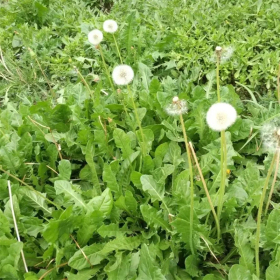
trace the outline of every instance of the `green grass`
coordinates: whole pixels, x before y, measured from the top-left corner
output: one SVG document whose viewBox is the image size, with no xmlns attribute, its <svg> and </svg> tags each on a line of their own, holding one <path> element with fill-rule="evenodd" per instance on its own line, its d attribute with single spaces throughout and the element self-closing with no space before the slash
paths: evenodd
<svg viewBox="0 0 280 280">
<path fill-rule="evenodd" d="M 14 0 L 3 2 L 0 8 L 0 45 L 2 51 L 0 69 L 0 171 L 0 279 L 68 279 L 173 280 L 177 279 L 214 280 L 224 279 L 235 280 L 277 279 L 280 272 L 279 261 L 279 176 L 270 165 L 275 162 L 275 156 L 264 149 L 260 131 L 265 123 L 279 120 L 280 111 L 277 99 L 277 76 L 279 60 L 280 28 L 278 21 L 280 10 L 278 1 L 175 0 L 127 1 L 48 1 Z M 206 112 L 217 99 L 216 65 L 214 51 L 217 45 L 235 48 L 232 57 L 220 66 L 221 100 L 234 106 L 238 114 L 237 122 L 225 132 L 227 172 L 224 199 L 218 223 L 212 214 L 217 211 L 221 181 L 221 141 L 219 133 L 210 130 L 205 121 Z M 120 58 L 134 69 L 135 77 L 129 88 L 111 85 L 99 50 L 90 45 L 87 39 L 88 32 L 95 28 L 101 29 L 105 19 L 115 19 L 120 27 L 115 35 L 119 48 L 119 53 L 112 35 L 105 33 L 101 46 L 109 73 L 120 63 Z M 187 101 L 188 111 L 183 117 L 188 141 L 192 142 L 200 166 L 191 158 L 194 181 L 193 190 L 190 181 L 192 176 L 180 118 L 169 116 L 165 109 L 175 95 Z M 13 201 L 21 242 L 17 242 L 8 190 L 8 179 L 12 184 Z M 263 199 L 265 208 L 273 178 L 277 178 L 268 213 L 259 211 Z M 23 249 L 29 272 L 25 273 L 21 253 Z M 208 198 L 200 175 L 203 174 L 209 194 Z M 219 239 L 217 224 L 222 231 Z M 215 209 L 210 207 L 209 195 Z"/>
</svg>

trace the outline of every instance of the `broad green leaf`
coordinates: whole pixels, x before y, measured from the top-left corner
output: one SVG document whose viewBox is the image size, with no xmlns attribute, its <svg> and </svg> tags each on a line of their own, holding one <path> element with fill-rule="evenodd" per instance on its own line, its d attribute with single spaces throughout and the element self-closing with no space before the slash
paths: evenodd
<svg viewBox="0 0 280 280">
<path fill-rule="evenodd" d="M 140 254 L 139 273 L 139 274 L 136 280 L 148 280 L 146 279 L 153 280 L 166 280 L 166 279 L 162 273 L 159 265 L 155 264 L 155 263 L 150 254 L 148 246 L 144 243 L 141 248 Z"/>
<path fill-rule="evenodd" d="M 266 280 L 275 280 L 279 277 L 280 273 L 280 268 L 277 266 L 273 265 L 269 265 L 269 266 L 266 270 Z"/>
<path fill-rule="evenodd" d="M 188 256 L 185 260 L 185 266 L 187 273 L 193 277 L 197 277 L 199 272 L 198 264 L 198 260 L 196 256 L 192 255 Z"/>
<path fill-rule="evenodd" d="M 241 265 L 236 264 L 232 266 L 229 272 L 228 279 L 231 280 L 252 280 L 252 275 L 250 271 L 245 268 L 245 267 Z"/>
<path fill-rule="evenodd" d="M 125 234 L 130 232 L 132 232 L 128 230 L 126 225 L 121 228 L 120 228 L 118 224 L 114 224 L 112 223 L 108 225 L 103 224 L 97 231 L 103 238 L 108 237 L 117 237 Z"/>
<path fill-rule="evenodd" d="M 58 166 L 59 174 L 60 178 L 63 180 L 70 180 L 71 174 L 71 164 L 69 160 L 64 160 L 64 159 L 60 161 Z"/>
<path fill-rule="evenodd" d="M 86 154 L 85 158 L 90 168 L 92 175 L 92 184 L 93 182 L 95 189 L 96 187 L 96 193 L 99 194 L 101 193 L 101 190 L 99 181 L 96 169 L 95 163 L 93 159 L 94 155 L 94 145 L 93 141 L 88 141 L 86 148 Z"/>
<path fill-rule="evenodd" d="M 184 161 L 182 157 L 181 156 L 181 149 L 177 142 L 170 142 L 168 151 L 167 152 L 164 158 L 164 162 L 168 162 L 174 164 L 172 165 L 177 166 L 183 161 Z"/>
<path fill-rule="evenodd" d="M 57 195 L 64 194 L 65 197 L 70 200 L 74 202 L 76 206 L 82 207 L 82 208 L 86 209 L 87 207 L 83 199 L 80 194 L 73 190 L 72 186 L 68 181 L 62 180 L 57 180 L 56 182 L 55 180 L 54 186 Z"/>
<path fill-rule="evenodd" d="M 279 218 L 280 213 L 280 209 L 274 209 L 269 215 L 265 231 L 265 233 L 267 240 L 267 246 L 274 248 L 275 246 L 275 244 L 279 244 L 280 226 L 280 222 Z"/>
<path fill-rule="evenodd" d="M 129 272 L 131 258 L 131 254 L 127 254 L 126 256 L 123 252 L 117 252 L 115 256 L 116 257 L 116 261 L 110 266 L 107 265 L 105 269 L 106 272 L 108 276 L 108 280 L 120 280 L 127 279 Z"/>
<path fill-rule="evenodd" d="M 124 131 L 118 128 L 116 128 L 113 133 L 113 137 L 117 147 L 121 149 L 124 160 L 125 159 L 129 158 L 130 156 L 133 152 L 131 148 L 130 141 L 130 137 L 127 135 L 126 135 Z"/>
<path fill-rule="evenodd" d="M 159 184 L 154 180 L 153 176 L 149 175 L 142 175 L 140 179 L 141 181 L 143 190 L 149 193 L 151 197 L 152 202 L 157 201 L 161 201 L 163 200 L 165 189 L 164 191 L 164 186 L 163 184 Z"/>
<path fill-rule="evenodd" d="M 25 189 L 21 189 L 21 193 L 25 196 L 23 200 L 29 204 L 27 205 L 36 209 L 41 210 L 48 216 L 50 216 L 52 212 L 51 208 L 48 207 L 46 203 L 46 200 L 42 197 L 43 195 L 45 198 L 47 194 L 41 193 L 42 196 L 40 196 L 35 192 L 30 190 L 31 189 L 23 188 Z"/>
<path fill-rule="evenodd" d="M 113 200 L 111 192 L 109 188 L 106 188 L 101 195 L 101 196 L 94 197 L 88 204 L 89 209 L 97 210 L 104 214 L 105 216 L 110 214 L 111 211 L 113 206 Z"/>
<path fill-rule="evenodd" d="M 241 257 L 239 260 L 239 264 L 243 266 L 248 270 L 252 271 L 253 272 L 255 268 L 253 263 L 254 257 L 254 251 L 251 247 L 250 242 L 249 244 L 250 236 L 250 232 L 246 231 L 246 229 L 244 228 L 236 228 L 235 231 L 235 244 L 238 249 L 239 253 Z"/>
<path fill-rule="evenodd" d="M 121 235 L 115 239 L 106 243 L 104 247 L 101 251 L 104 254 L 108 254 L 115 250 L 123 250 L 132 251 L 137 248 L 138 248 L 142 241 L 142 237 L 140 236 L 128 237 Z"/>
<path fill-rule="evenodd" d="M 0 208 L 0 237 L 6 234 L 6 233 L 10 233 L 9 221 L 8 220 L 4 214 L 1 210 Z"/>
<path fill-rule="evenodd" d="M 168 232 L 171 231 L 171 226 L 167 223 L 169 222 L 165 221 L 162 215 L 162 210 L 158 211 L 153 207 L 149 205 L 141 205 L 140 208 L 142 215 L 147 224 L 155 227 L 156 228 L 160 227 Z"/>
<path fill-rule="evenodd" d="M 90 267 L 90 264 L 93 266 L 94 265 L 98 265 L 106 256 L 106 254 L 102 253 L 103 244 L 99 244 L 95 243 L 91 245 L 83 247 L 82 250 L 78 250 L 76 252 L 69 260 L 68 265 L 73 268 L 79 270 Z M 84 256 L 84 254 L 87 256 L 87 260 Z M 83 254 L 82 251 L 85 253 Z M 90 263 L 89 265 L 88 260 Z"/>
<path fill-rule="evenodd" d="M 94 211 L 90 213 L 83 217 L 82 221 L 77 233 L 77 240 L 80 245 L 81 246 L 82 246 L 86 245 L 88 241 L 92 238 L 96 230 L 102 225 L 103 217 L 103 213 L 99 211 Z"/>
<path fill-rule="evenodd" d="M 95 265 L 94 268 L 89 269 L 85 269 L 78 271 L 77 275 L 70 272 L 65 272 L 65 276 L 67 276 L 67 279 L 70 280 L 88 280 L 93 279 L 91 278 L 97 274 L 97 272 L 103 267 L 100 265 Z"/>
<path fill-rule="evenodd" d="M 108 188 L 109 188 L 113 191 L 117 193 L 120 191 L 120 187 L 118 183 L 117 182 L 116 177 L 112 170 L 111 171 L 111 166 L 107 164 L 104 164 L 103 171 L 103 179 L 107 184 Z"/>
</svg>

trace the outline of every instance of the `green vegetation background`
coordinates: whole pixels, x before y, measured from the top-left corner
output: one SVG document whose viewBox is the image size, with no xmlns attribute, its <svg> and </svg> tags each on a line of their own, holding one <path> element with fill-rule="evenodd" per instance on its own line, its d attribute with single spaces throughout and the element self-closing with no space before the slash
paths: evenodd
<svg viewBox="0 0 280 280">
<path fill-rule="evenodd" d="M 0 43 L 2 54 L 0 68 L 0 163 L 2 168 L 0 183 L 0 279 L 89 279 L 151 279 L 256 280 L 254 261 L 255 218 L 264 180 L 272 157 L 262 149 L 259 130 L 264 123 L 280 115 L 280 111 L 276 101 L 276 85 L 280 42 L 279 1 L 245 0 L 241 1 L 215 0 L 186 1 L 150 0 L 99 1 L 65 0 L 49 1 L 14 0 L 0 2 Z M 227 133 L 229 177 L 221 223 L 223 239 L 217 244 L 215 225 L 201 182 L 197 176 L 195 196 L 195 255 L 190 254 L 189 233 L 189 177 L 185 149 L 178 120 L 168 116 L 163 108 L 177 95 L 187 100 L 190 111 L 185 117 L 185 124 L 189 138 L 194 144 L 213 202 L 215 200 L 220 178 L 219 171 L 220 160 L 219 135 L 206 127 L 205 116 L 208 109 L 216 100 L 214 50 L 217 45 L 232 46 L 235 50 L 233 57 L 221 67 L 222 100 L 231 103 L 241 115 Z M 116 36 L 124 62 L 133 67 L 136 76 L 132 88 L 148 142 L 149 155 L 141 156 L 135 133 L 137 126 L 124 88 L 119 94 L 111 88 L 99 54 L 87 41 L 87 33 L 94 28 L 101 29 L 105 19 L 115 19 L 120 26 Z M 280 226 L 279 194 L 276 190 L 269 214 L 263 220 L 261 235 L 261 279 L 276 280 L 280 272 L 279 230 Z M 102 47 L 109 70 L 120 63 L 112 36 L 105 33 Z M 22 242 L 16 242 L 7 187 L 7 179 L 12 181 L 13 199 Z M 20 252 L 23 247 L 30 272 L 25 274 Z M 84 82 L 74 67 L 81 73 L 94 93 L 92 101 Z M 125 115 L 120 100 L 124 99 L 130 111 L 129 116 Z M 76 246 L 75 239 L 83 251 Z M 60 156 L 57 145 L 61 146 Z"/>
</svg>

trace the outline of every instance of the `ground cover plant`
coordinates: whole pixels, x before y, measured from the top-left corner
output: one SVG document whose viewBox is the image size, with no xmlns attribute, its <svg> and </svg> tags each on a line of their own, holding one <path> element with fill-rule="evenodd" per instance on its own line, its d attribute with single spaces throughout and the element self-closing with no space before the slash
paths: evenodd
<svg viewBox="0 0 280 280">
<path fill-rule="evenodd" d="M 172 279 L 237 280 L 277 279 L 280 272 L 279 241 L 280 214 L 279 201 L 279 141 L 280 137 L 279 80 L 279 25 L 277 20 L 280 10 L 279 1 L 183 1 L 128 1 L 47 1 L 4 1 L 0 8 L 0 92 L 1 96 L 0 133 L 0 279 L 130 279 Z"/>
</svg>

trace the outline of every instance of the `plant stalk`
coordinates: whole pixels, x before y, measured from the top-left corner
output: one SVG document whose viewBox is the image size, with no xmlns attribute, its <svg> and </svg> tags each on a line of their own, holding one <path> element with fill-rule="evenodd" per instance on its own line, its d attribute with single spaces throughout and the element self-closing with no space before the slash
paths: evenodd
<svg viewBox="0 0 280 280">
<path fill-rule="evenodd" d="M 255 244 L 255 254 L 256 270 L 256 274 L 258 278 L 260 277 L 260 273 L 259 254 L 259 243 L 260 239 L 261 221 L 263 205 L 266 193 L 266 192 L 273 169 L 276 158 L 276 153 L 275 153 L 268 171 L 267 175 L 263 189 L 260 200 L 258 209 L 257 220 L 257 226 Z"/>
<path fill-rule="evenodd" d="M 111 79 L 111 77 L 107 66 L 105 60 L 101 45 L 99 45 L 99 48 L 102 59 L 103 64 L 105 71 L 107 75 L 108 80 L 112 88 L 113 92 L 115 92 L 115 88 Z"/>
<path fill-rule="evenodd" d="M 267 213 L 270 202 L 270 200 L 271 200 L 275 185 L 277 177 L 279 166 L 279 159 L 280 153 L 278 149 L 276 152 L 277 156 L 276 157 L 276 165 L 275 169 L 274 176 L 271 188 L 267 202 L 265 210 L 265 216 Z"/>
<path fill-rule="evenodd" d="M 221 131 L 221 182 L 219 191 L 218 204 L 217 213 L 219 221 L 220 222 L 223 204 L 224 196 L 225 192 L 226 180 L 227 160 L 226 140 L 225 135 L 225 131 Z"/>
<path fill-rule="evenodd" d="M 120 52 L 116 39 L 114 33 L 113 36 L 116 47 L 120 60 L 121 64 L 123 64 L 123 62 Z"/>
<path fill-rule="evenodd" d="M 192 165 L 190 148 L 188 144 L 188 140 L 186 132 L 183 117 L 181 113 L 180 116 L 180 120 L 182 128 L 187 154 L 189 168 L 190 178 L 190 241 L 190 245 L 191 251 L 193 255 L 195 254 L 193 244 L 193 229 L 194 209 L 194 191 L 193 172 Z"/>
<path fill-rule="evenodd" d="M 216 212 L 214 208 L 214 206 L 209 193 L 205 180 L 201 169 L 195 152 L 191 142 L 189 142 L 189 146 L 192 153 L 194 159 L 199 172 L 200 177 L 205 191 L 209 204 L 214 217 L 216 223 L 218 236 L 218 241 L 220 238 L 220 226 L 218 218 Z"/>
<path fill-rule="evenodd" d="M 8 186 L 10 201 L 11 211 L 14 223 L 15 230 L 17 237 L 18 242 L 22 242 L 21 241 L 18 228 L 15 214 L 13 204 L 12 192 L 10 182 L 8 179 Z M 26 273 L 28 273 L 28 269 L 25 257 L 23 250 L 21 250 L 21 254 L 24 266 Z"/>
</svg>

